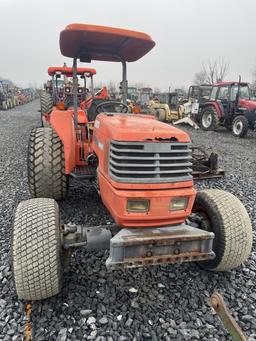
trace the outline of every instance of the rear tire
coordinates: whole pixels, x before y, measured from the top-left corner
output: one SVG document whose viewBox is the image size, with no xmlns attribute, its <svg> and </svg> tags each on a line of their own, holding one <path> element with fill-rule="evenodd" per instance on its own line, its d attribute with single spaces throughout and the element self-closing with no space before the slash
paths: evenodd
<svg viewBox="0 0 256 341">
<path fill-rule="evenodd" d="M 67 110 L 71 107 L 73 106 L 73 99 L 71 95 L 67 95 L 64 100 L 64 109 Z"/>
<path fill-rule="evenodd" d="M 28 180 L 31 196 L 35 198 L 51 198 L 57 200 L 63 199 L 67 193 L 68 187 L 68 179 L 65 173 L 65 164 L 64 149 L 61 141 L 56 133 L 50 128 L 37 128 L 32 130 L 29 141 L 28 158 Z"/>
<path fill-rule="evenodd" d="M 216 109 L 212 106 L 210 106 L 203 109 L 200 115 L 200 121 L 201 127 L 203 130 L 210 131 L 216 130 L 219 124 L 219 120 L 218 118 Z"/>
<path fill-rule="evenodd" d="M 252 225 L 248 214 L 244 206 L 239 199 L 230 193 L 221 190 L 213 189 L 198 191 L 193 209 L 193 212 L 202 218 L 203 223 L 201 228 L 215 233 L 215 237 L 213 243 L 213 250 L 216 256 L 213 260 L 199 262 L 200 266 L 206 269 L 214 271 L 228 271 L 242 264 L 249 257 L 252 246 Z"/>
<path fill-rule="evenodd" d="M 50 114 L 53 108 L 53 100 L 51 95 L 45 91 L 41 91 L 39 96 L 40 98 L 40 102 L 41 118 L 41 122 L 42 126 L 45 126 L 48 122 L 46 124 L 46 120 L 43 119 L 45 113 L 46 114 Z"/>
<path fill-rule="evenodd" d="M 231 126 L 232 133 L 235 137 L 239 137 L 242 138 L 246 136 L 249 128 L 248 121 L 246 117 L 242 115 L 240 115 L 235 117 L 232 123 L 232 128 Z"/>
<path fill-rule="evenodd" d="M 166 113 L 164 109 L 160 108 L 159 109 L 155 109 L 155 116 L 157 120 L 161 122 L 165 122 L 166 120 Z"/>
<path fill-rule="evenodd" d="M 32 300 L 41 300 L 55 295 L 59 293 L 61 289 L 61 282 L 62 276 L 60 254 L 61 256 L 61 244 L 59 220 L 59 211 L 57 203 L 51 199 L 42 198 L 40 199 L 31 199 L 20 203 L 17 208 L 15 215 L 15 219 L 12 234 L 12 257 L 14 280 L 17 294 L 19 299 Z"/>
</svg>

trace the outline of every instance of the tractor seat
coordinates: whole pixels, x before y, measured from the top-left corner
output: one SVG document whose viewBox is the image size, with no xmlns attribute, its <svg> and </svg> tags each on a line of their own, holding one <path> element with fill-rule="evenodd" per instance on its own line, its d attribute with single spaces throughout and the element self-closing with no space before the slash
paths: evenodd
<svg viewBox="0 0 256 341">
<path fill-rule="evenodd" d="M 96 111 L 96 107 L 101 103 L 106 102 L 110 102 L 113 100 L 109 99 L 100 99 L 94 98 L 88 110 L 87 111 L 87 116 L 89 121 L 95 121 L 96 118 L 99 113 L 99 112 Z M 114 104 L 113 106 L 109 105 L 107 108 L 107 111 L 110 112 L 116 112 L 116 107 Z"/>
</svg>

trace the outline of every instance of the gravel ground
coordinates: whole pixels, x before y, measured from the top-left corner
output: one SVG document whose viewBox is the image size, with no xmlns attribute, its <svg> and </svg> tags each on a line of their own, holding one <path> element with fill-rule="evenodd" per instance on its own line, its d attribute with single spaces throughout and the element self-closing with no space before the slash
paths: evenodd
<svg viewBox="0 0 256 341">
<path fill-rule="evenodd" d="M 201 270 L 194 264 L 163 266 L 125 271 L 107 272 L 104 263 L 107 257 L 105 252 L 87 253 L 82 250 L 77 251 L 73 257 L 70 268 L 64 275 L 64 288 L 58 296 L 32 305 L 32 325 L 34 340 L 55 340 L 59 341 L 72 340 L 122 341 L 131 340 L 231 340 L 209 303 L 209 297 L 215 290 L 222 294 L 232 313 L 250 340 L 256 340 L 256 248 L 254 235 L 254 248 L 250 258 L 242 267 L 227 273 L 211 273 Z M 26 155 L 28 138 L 31 128 L 39 125 L 38 101 L 4 112 L 0 111 L 0 269 L 0 340 L 24 340 L 25 319 L 24 312 L 25 302 L 17 300 L 14 289 L 11 270 L 10 253 L 10 232 L 15 208 L 20 201 L 29 197 L 26 175 Z M 224 130 L 219 132 L 211 132 L 195 131 L 186 127 L 195 144 L 217 149 L 221 152 L 221 161 L 226 170 L 226 178 L 219 180 L 206 180 L 196 184 L 198 188 L 210 187 L 228 190 L 239 197 L 249 211 L 255 231 L 256 227 L 256 182 L 255 178 L 256 160 L 256 137 L 251 133 L 247 139 L 236 139 Z M 93 188 L 71 188 L 67 199 L 60 203 L 62 220 L 68 222 L 95 224 L 108 223 L 111 218 L 95 194 Z"/>
</svg>

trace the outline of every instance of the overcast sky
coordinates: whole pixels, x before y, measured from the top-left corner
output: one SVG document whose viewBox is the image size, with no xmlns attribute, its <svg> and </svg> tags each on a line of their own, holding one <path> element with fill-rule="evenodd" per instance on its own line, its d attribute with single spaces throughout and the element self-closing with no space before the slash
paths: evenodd
<svg viewBox="0 0 256 341">
<path fill-rule="evenodd" d="M 19 85 L 35 84 L 40 85 L 47 79 L 47 68 L 51 65 L 62 65 L 64 61 L 72 62 L 60 54 L 59 45 L 59 33 L 68 24 L 77 22 L 133 29 L 148 33 L 156 43 L 155 48 L 141 60 L 128 65 L 128 74 L 129 84 L 140 83 L 157 87 L 164 91 L 171 87 L 187 86 L 193 82 L 195 72 L 200 71 L 202 62 L 211 59 L 223 58 L 231 64 L 227 79 L 232 80 L 237 79 L 240 73 L 243 80 L 251 81 L 253 68 L 256 64 L 256 0 L 122 0 L 0 0 L 0 76 L 11 79 Z M 98 62 L 92 62 L 90 66 L 96 67 L 97 71 L 96 81 L 106 83 L 110 80 L 119 81 L 121 77 L 121 66 L 116 63 Z"/>
</svg>

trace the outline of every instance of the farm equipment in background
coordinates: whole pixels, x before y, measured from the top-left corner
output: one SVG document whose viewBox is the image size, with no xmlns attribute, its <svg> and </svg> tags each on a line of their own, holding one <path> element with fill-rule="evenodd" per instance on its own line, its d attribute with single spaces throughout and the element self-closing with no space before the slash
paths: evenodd
<svg viewBox="0 0 256 341">
<path fill-rule="evenodd" d="M 5 110 L 9 109 L 8 108 L 8 97 L 7 93 L 6 88 L 4 85 L 3 81 L 0 81 L 0 109 Z"/>
<path fill-rule="evenodd" d="M 30 88 L 23 89 L 13 85 L 10 81 L 0 81 L 0 109 L 4 110 L 11 109 L 19 105 L 25 104 L 33 100 L 36 96 L 36 94 L 34 90 Z"/>
<path fill-rule="evenodd" d="M 8 82 L 4 81 L 0 81 L 1 85 L 2 92 L 4 95 L 5 101 L 4 101 L 5 106 L 7 109 L 11 109 L 14 108 L 15 104 L 14 96 L 12 92 L 12 90 Z"/>
<path fill-rule="evenodd" d="M 188 95 L 188 99 L 183 102 L 180 107 L 180 111 L 182 112 L 182 117 L 173 123 L 176 125 L 179 124 L 184 124 L 184 123 L 188 124 L 194 128 L 199 129 L 198 123 L 198 119 L 197 118 L 200 111 L 200 108 L 202 104 L 203 103 L 208 99 L 211 91 L 211 85 L 193 85 L 189 87 Z"/>
<path fill-rule="evenodd" d="M 139 89 L 139 97 L 138 101 L 142 109 L 146 109 L 148 104 L 150 100 L 153 96 L 153 92 L 152 88 L 146 87 Z"/>
<path fill-rule="evenodd" d="M 156 117 L 156 119 L 162 122 L 170 122 L 173 124 L 179 124 L 184 123 L 188 124 L 194 128 L 198 129 L 199 128 L 196 123 L 192 120 L 190 116 L 186 111 L 186 105 L 188 104 L 184 98 L 180 96 L 179 92 L 171 92 L 159 94 L 159 100 L 155 101 L 154 100 L 150 101 L 149 106 L 150 113 Z"/>
<path fill-rule="evenodd" d="M 135 87 L 128 87 L 127 95 L 127 99 L 128 99 L 134 103 L 137 103 L 139 98 L 139 92 L 137 88 Z"/>
<path fill-rule="evenodd" d="M 48 126 L 50 118 L 50 114 L 54 107 L 61 110 L 67 110 L 73 103 L 73 84 L 72 86 L 73 69 L 64 65 L 63 67 L 48 67 L 48 73 L 52 78 L 50 82 L 48 81 L 46 88 L 45 86 L 46 91 L 40 91 L 40 102 L 41 120 L 42 126 Z M 94 95 L 93 77 L 96 73 L 96 70 L 91 68 L 77 68 L 77 74 L 83 82 L 83 86 L 77 86 L 77 94 L 78 104 L 87 105 L 91 100 Z M 86 79 L 90 78 L 91 82 L 91 86 L 90 94 L 88 89 Z"/>
<path fill-rule="evenodd" d="M 149 115 L 136 115 L 128 113 L 127 101 L 127 62 L 133 62 L 141 58 L 154 47 L 155 42 L 146 34 L 129 30 L 82 24 L 70 24 L 60 33 L 60 49 L 63 56 L 73 58 L 73 106 L 67 110 L 54 109 L 50 116 L 50 127 L 37 128 L 31 131 L 28 154 L 28 182 L 32 199 L 21 202 L 18 206 L 12 231 L 12 261 L 16 292 L 20 299 L 40 300 L 57 294 L 61 289 L 62 260 L 69 257 L 76 248 L 83 247 L 89 251 L 103 249 L 109 250 L 109 257 L 106 262 L 107 269 L 130 268 L 161 264 L 169 264 L 185 262 L 198 262 L 202 268 L 214 271 L 227 271 L 238 266 L 249 257 L 252 244 L 252 228 L 249 216 L 241 202 L 233 195 L 224 191 L 212 189 L 196 192 L 193 183 L 191 163 L 191 141 L 187 133 L 172 126 L 158 121 Z M 89 226 L 85 221 L 85 226 L 70 224 L 60 224 L 57 200 L 63 199 L 67 193 L 69 182 L 72 178 L 83 181 L 87 179 L 92 181 L 104 204 L 112 215 L 115 223 L 101 226 Z M 83 111 L 78 106 L 77 90 L 78 86 L 77 73 L 77 58 L 82 62 L 97 60 L 122 63 L 122 85 L 123 93 L 122 102 L 94 98 L 89 109 Z"/>
<path fill-rule="evenodd" d="M 223 126 L 232 132 L 235 137 L 244 137 L 247 135 L 248 129 L 254 130 L 256 126 L 256 102 L 251 100 L 249 85 L 247 82 L 242 82 L 239 78 L 239 82 L 222 82 L 213 84 L 212 90 L 209 101 L 202 103 L 200 115 L 200 123 L 203 130 L 216 130 L 219 126 Z"/>
</svg>

